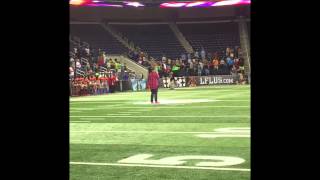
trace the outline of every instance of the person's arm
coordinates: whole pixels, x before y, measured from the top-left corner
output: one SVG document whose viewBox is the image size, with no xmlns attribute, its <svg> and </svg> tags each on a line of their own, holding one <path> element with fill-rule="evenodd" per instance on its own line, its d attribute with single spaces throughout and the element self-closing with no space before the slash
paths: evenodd
<svg viewBox="0 0 320 180">
<path fill-rule="evenodd" d="M 150 74 L 147 79 L 147 89 L 150 89 Z"/>
</svg>

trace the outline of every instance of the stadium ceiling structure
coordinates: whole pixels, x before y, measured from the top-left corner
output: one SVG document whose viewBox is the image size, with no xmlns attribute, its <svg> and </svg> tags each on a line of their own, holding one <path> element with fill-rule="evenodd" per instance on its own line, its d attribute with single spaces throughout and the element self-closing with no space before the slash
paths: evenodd
<svg viewBox="0 0 320 180">
<path fill-rule="evenodd" d="M 150 7 L 171 8 L 182 8 L 203 7 L 207 7 L 205 8 L 212 7 L 224 6 L 237 5 L 246 5 L 251 4 L 251 0 L 222 0 L 200 1 L 186 1 L 180 0 L 172 1 L 150 0 L 125 1 L 115 0 L 69 0 L 69 4 L 72 6 L 105 7 L 116 7 L 120 8 L 131 7 L 135 8 L 144 7 Z"/>
</svg>

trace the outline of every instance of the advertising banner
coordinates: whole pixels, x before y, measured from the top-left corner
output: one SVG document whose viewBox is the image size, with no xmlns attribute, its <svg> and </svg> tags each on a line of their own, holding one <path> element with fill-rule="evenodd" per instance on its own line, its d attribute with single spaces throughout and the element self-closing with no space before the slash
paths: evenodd
<svg viewBox="0 0 320 180">
<path fill-rule="evenodd" d="M 206 85 L 215 85 L 232 84 L 236 84 L 238 77 L 230 75 L 219 75 L 217 76 L 199 76 L 179 77 L 175 77 L 174 80 L 175 86 L 176 88 L 183 87 L 192 87 Z M 160 79 L 160 87 L 167 88 L 171 87 L 170 86 L 170 79 L 169 77 L 165 77 Z"/>
</svg>

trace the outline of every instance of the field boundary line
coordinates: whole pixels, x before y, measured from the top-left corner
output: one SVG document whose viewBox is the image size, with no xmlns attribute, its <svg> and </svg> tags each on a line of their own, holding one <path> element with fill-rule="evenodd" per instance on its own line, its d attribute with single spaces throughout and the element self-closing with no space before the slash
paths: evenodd
<svg viewBox="0 0 320 180">
<path fill-rule="evenodd" d="M 151 167 L 164 168 L 168 168 L 187 169 L 192 169 L 211 170 L 215 170 L 234 171 L 245 171 L 250 172 L 250 169 L 238 168 L 229 168 L 211 167 L 207 167 L 189 166 L 179 166 L 161 165 L 155 165 L 137 164 L 133 164 L 115 163 L 103 163 L 85 162 L 70 162 L 71 165 L 84 165 L 103 166 L 118 166 L 137 167 Z"/>
</svg>

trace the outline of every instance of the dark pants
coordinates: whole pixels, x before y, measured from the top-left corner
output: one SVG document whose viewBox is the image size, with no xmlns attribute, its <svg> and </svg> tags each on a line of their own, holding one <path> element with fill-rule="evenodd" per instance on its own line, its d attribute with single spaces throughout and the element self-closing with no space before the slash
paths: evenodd
<svg viewBox="0 0 320 180">
<path fill-rule="evenodd" d="M 157 101 L 157 95 L 158 89 L 151 89 L 151 101 L 152 103 L 154 98 L 156 103 Z"/>
</svg>

